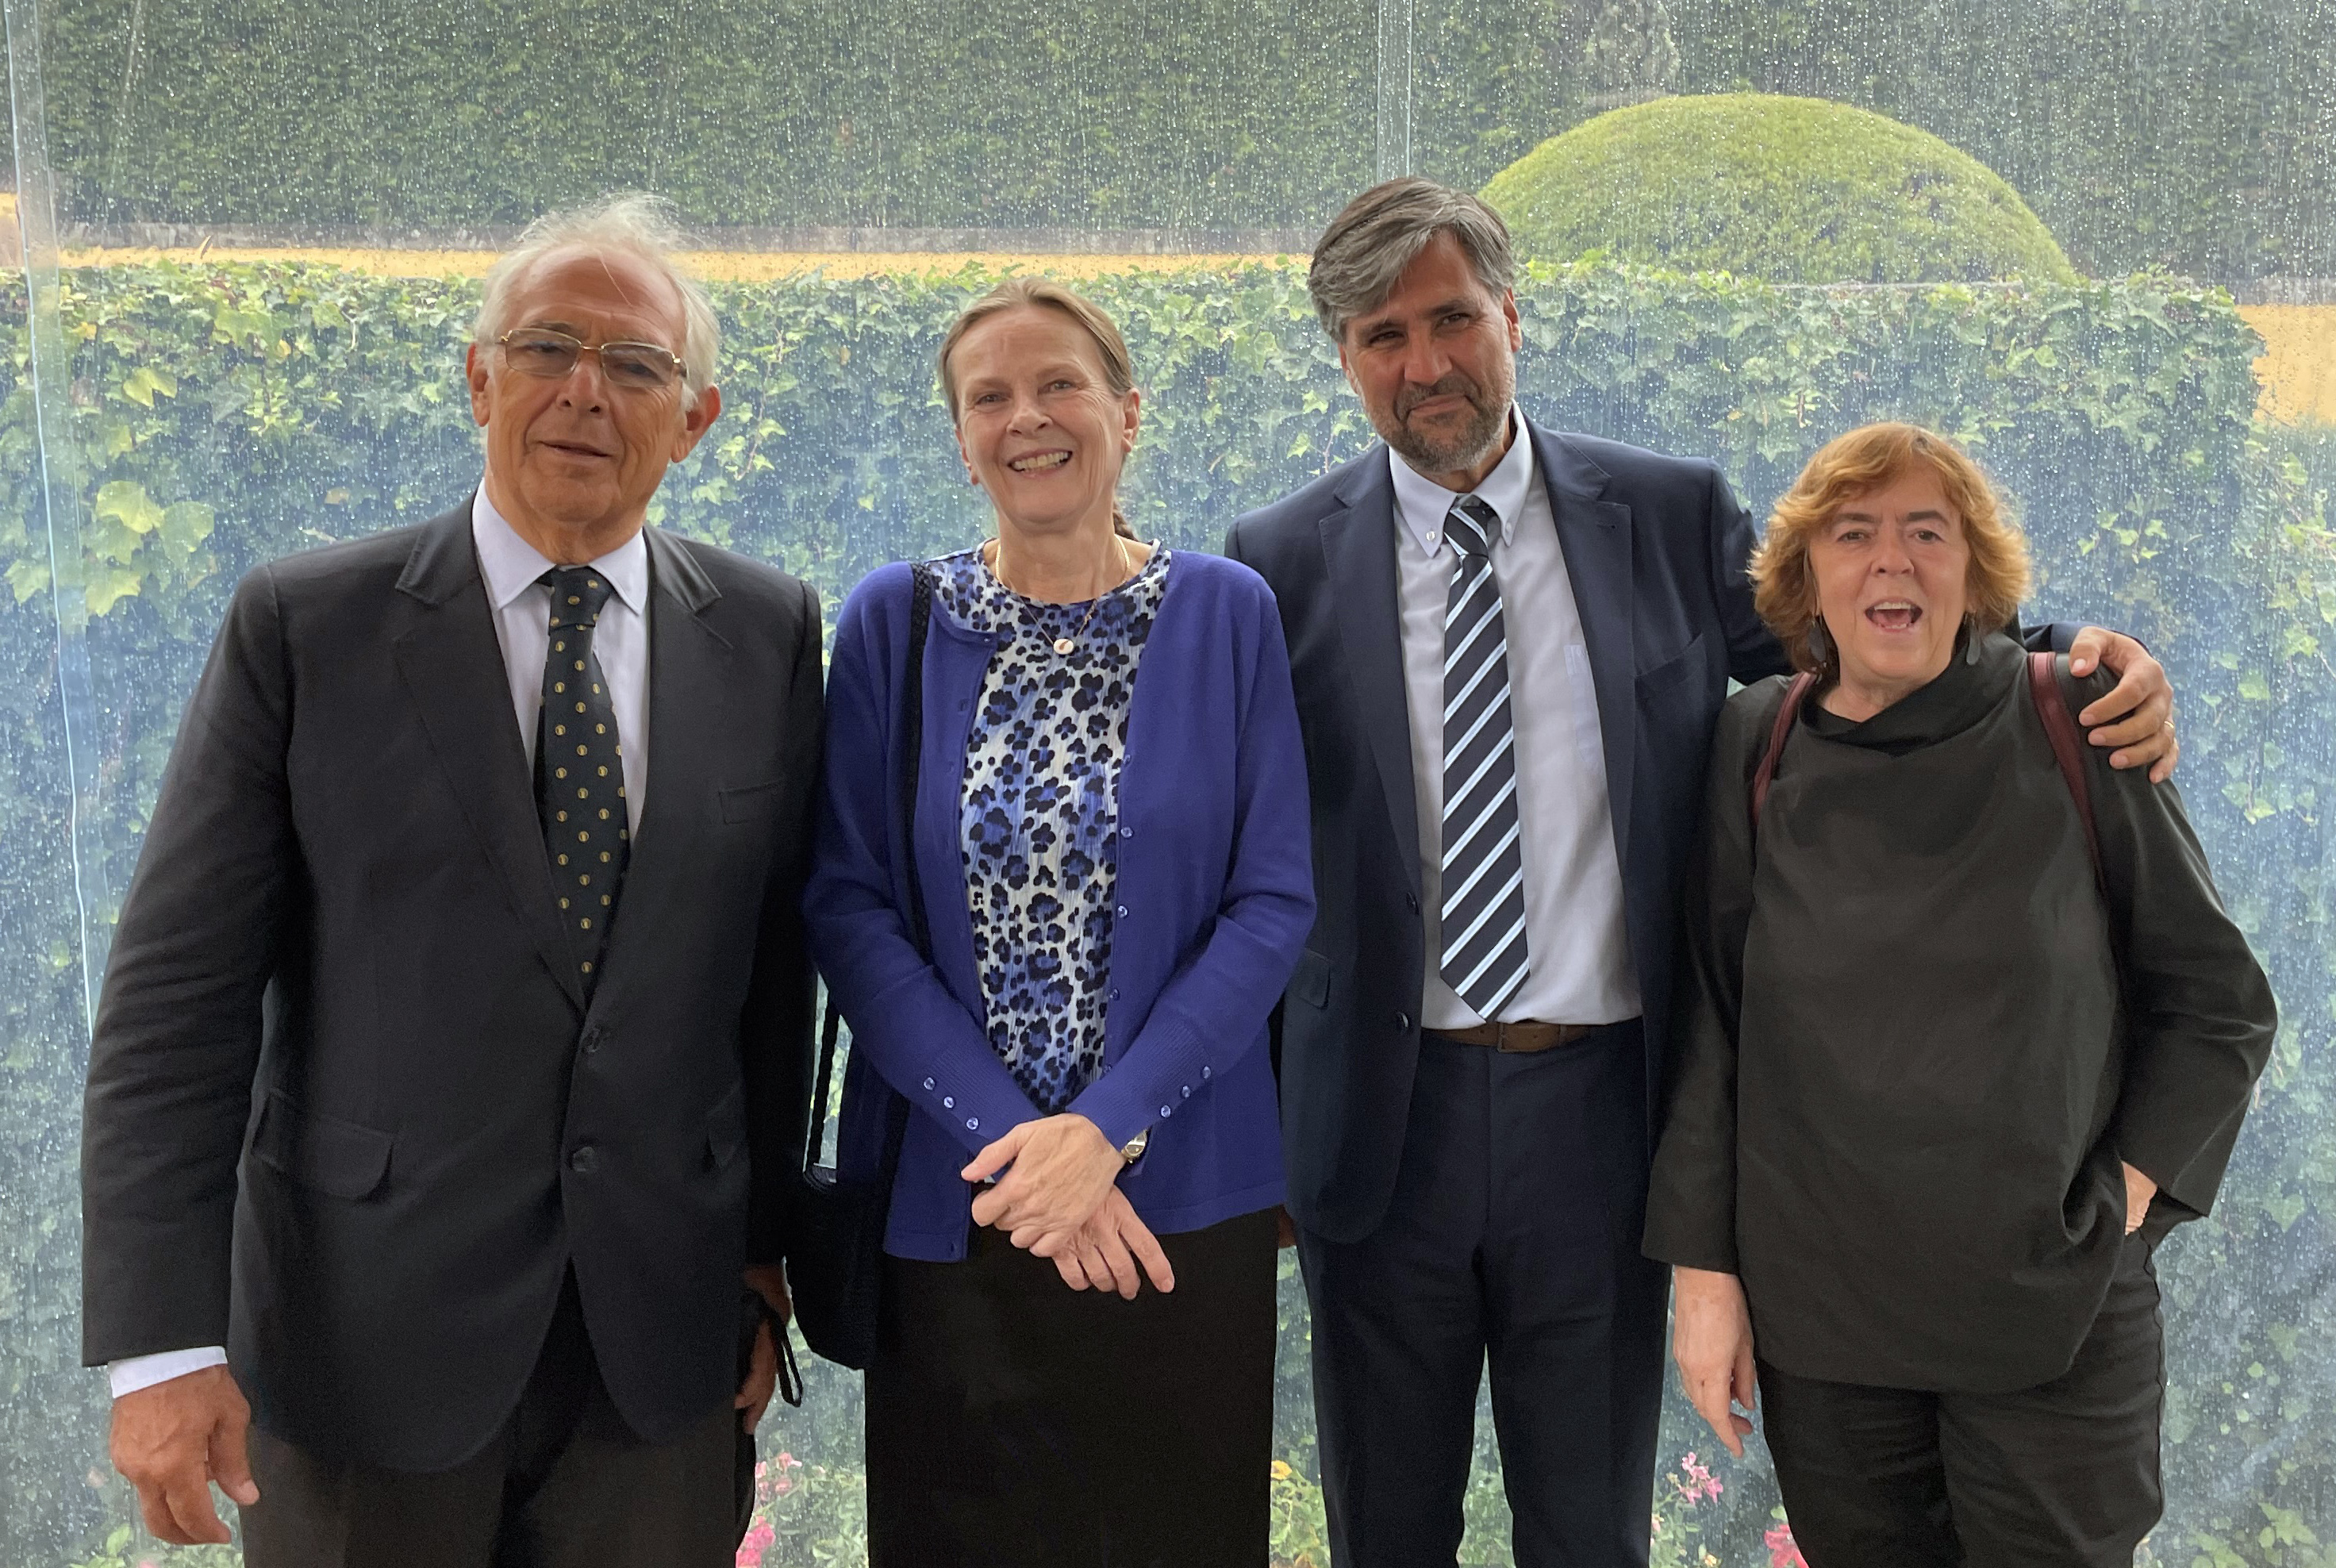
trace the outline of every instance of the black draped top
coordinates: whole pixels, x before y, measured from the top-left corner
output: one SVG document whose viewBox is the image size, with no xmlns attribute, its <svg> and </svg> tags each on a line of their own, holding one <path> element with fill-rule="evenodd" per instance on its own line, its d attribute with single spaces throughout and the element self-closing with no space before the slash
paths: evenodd
<svg viewBox="0 0 2336 1568">
<path fill-rule="evenodd" d="M 1731 697 L 1714 742 L 1701 861 L 1689 882 L 1669 1113 L 1655 1162 L 1645 1248 L 1655 1260 L 1741 1276 L 1760 1358 L 1791 1374 L 1854 1384 L 1978 1392 L 2026 1388 L 2065 1372 L 2100 1308 L 2122 1242 L 2124 1160 L 2160 1184 L 2146 1228 L 2152 1238 L 2210 1207 L 2276 1023 L 2267 979 L 2220 901 L 2177 793 L 2084 747 L 2106 886 L 2098 890 L 2080 818 L 2030 696 L 2021 648 L 1991 636 L 1924 687 L 1861 724 L 1807 703 L 1786 741 L 1755 835 L 1747 794 L 1786 687 L 1775 677 Z M 2105 676 L 2073 682 L 2062 661 L 2059 686 L 2074 711 L 2107 688 Z"/>
</svg>

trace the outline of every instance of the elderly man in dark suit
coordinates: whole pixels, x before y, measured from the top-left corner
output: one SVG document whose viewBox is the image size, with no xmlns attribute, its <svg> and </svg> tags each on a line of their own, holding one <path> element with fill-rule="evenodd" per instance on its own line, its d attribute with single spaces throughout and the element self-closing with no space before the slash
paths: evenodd
<svg viewBox="0 0 2336 1568">
<path fill-rule="evenodd" d="M 672 232 L 647 199 L 624 198 L 537 224 L 490 276 L 467 365 L 486 470 L 476 494 L 435 521 L 275 561 L 241 582 L 180 734 L 107 973 L 90 1066 L 83 1158 L 86 1359 L 112 1365 L 114 1456 L 164 1540 L 227 1540 L 206 1482 L 240 1503 L 248 1562 L 277 1564 L 706 1566 L 732 1560 L 740 1451 L 770 1394 L 813 987 L 798 912 L 820 724 L 821 631 L 815 595 L 781 571 L 643 525 L 661 478 L 717 417 L 715 322 L 704 295 L 671 260 Z"/>
<path fill-rule="evenodd" d="M 1521 1568 L 1647 1561 L 1666 1279 L 1640 1251 L 1679 900 L 1713 727 L 1731 677 L 1748 682 L 1788 667 L 1752 608 L 1749 520 L 1714 466 L 1534 425 L 1514 404 L 1519 330 L 1507 235 L 1497 215 L 1468 195 L 1406 178 L 1366 191 L 1334 220 L 1316 248 L 1309 286 L 1348 378 L 1386 444 L 1235 523 L 1225 546 L 1275 589 L 1285 625 L 1309 763 L 1319 918 L 1283 1005 L 1280 1058 L 1290 1205 L 1313 1314 L 1313 1372 L 1333 1556 L 1341 1568 L 1421 1568 L 1455 1561 L 1479 1383 L 1487 1365 Z M 2074 643 L 2079 668 L 2105 660 L 2126 678 L 2086 716 L 2126 765 L 2173 763 L 2164 673 L 2130 640 L 2088 629 Z"/>
</svg>

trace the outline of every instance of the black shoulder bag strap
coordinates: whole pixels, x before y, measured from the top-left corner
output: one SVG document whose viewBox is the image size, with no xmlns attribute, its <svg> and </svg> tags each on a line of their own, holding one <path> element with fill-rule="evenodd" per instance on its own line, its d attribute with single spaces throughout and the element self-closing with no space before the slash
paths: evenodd
<svg viewBox="0 0 2336 1568">
<path fill-rule="evenodd" d="M 886 1132 L 874 1179 L 858 1210 L 861 1232 L 851 1240 L 850 1257 L 832 1261 L 850 1271 L 840 1305 L 843 1318 L 832 1344 L 814 1344 L 822 1354 L 848 1367 L 863 1369 L 873 1349 L 877 1287 L 883 1235 L 910 1115 L 909 1100 L 875 1076 L 871 1082 L 887 1096 Z M 910 938 L 920 955 L 930 960 L 930 941 L 924 901 L 915 862 L 914 832 L 922 736 L 922 667 L 930 618 L 933 584 L 930 570 L 920 563 L 912 568 L 912 596 L 904 684 L 892 732 L 900 744 L 898 808 Z M 814 1168 L 826 1122 L 842 1018 L 832 993 L 823 1017 L 803 1169 Z"/>
</svg>

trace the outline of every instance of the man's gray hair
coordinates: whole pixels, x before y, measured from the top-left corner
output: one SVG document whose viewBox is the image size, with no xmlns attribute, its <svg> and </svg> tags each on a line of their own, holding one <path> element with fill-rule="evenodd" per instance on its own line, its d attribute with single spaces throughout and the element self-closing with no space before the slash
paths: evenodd
<svg viewBox="0 0 2336 1568">
<path fill-rule="evenodd" d="M 1497 298 L 1513 286 L 1514 265 L 1508 231 L 1499 214 L 1477 198 L 1415 175 L 1385 181 L 1357 197 L 1334 219 L 1316 246 L 1307 281 L 1322 326 L 1340 342 L 1349 321 L 1383 305 L 1403 273 L 1439 233 L 1452 233 L 1479 281 Z"/>
<path fill-rule="evenodd" d="M 663 199 L 644 192 L 613 194 L 588 206 L 540 217 L 527 227 L 517 242 L 488 272 L 472 341 L 489 346 L 513 325 L 508 318 L 512 303 L 540 263 L 558 254 L 620 252 L 638 258 L 672 284 L 682 302 L 685 336 L 678 351 L 686 371 L 685 405 L 694 407 L 702 391 L 714 384 L 719 348 L 719 327 L 706 290 L 678 267 L 675 254 L 687 245 L 687 237 Z"/>
</svg>

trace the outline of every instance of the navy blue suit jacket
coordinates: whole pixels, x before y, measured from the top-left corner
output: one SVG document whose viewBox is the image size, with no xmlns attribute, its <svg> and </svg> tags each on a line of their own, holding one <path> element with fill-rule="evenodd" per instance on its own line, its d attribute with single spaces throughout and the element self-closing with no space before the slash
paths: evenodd
<svg viewBox="0 0 2336 1568">
<path fill-rule="evenodd" d="M 1395 497 L 1387 451 L 1379 445 L 1286 499 L 1236 520 L 1224 551 L 1258 570 L 1276 591 L 1287 637 L 1310 781 L 1318 917 L 1283 1006 L 1279 1059 L 1290 1208 L 1300 1225 L 1336 1242 L 1358 1240 L 1378 1225 L 1393 1190 L 1411 1096 L 1424 979 L 1417 825 L 1398 613 Z M 1747 683 L 1788 669 L 1785 653 L 1755 613 L 1745 569 L 1755 538 L 1749 517 L 1715 466 L 1527 423 L 1539 480 L 1545 484 L 1582 620 L 1596 694 L 1630 950 L 1643 1000 L 1649 1115 L 1659 1107 L 1681 880 L 1698 821 L 1708 745 L 1731 677 Z"/>
</svg>

